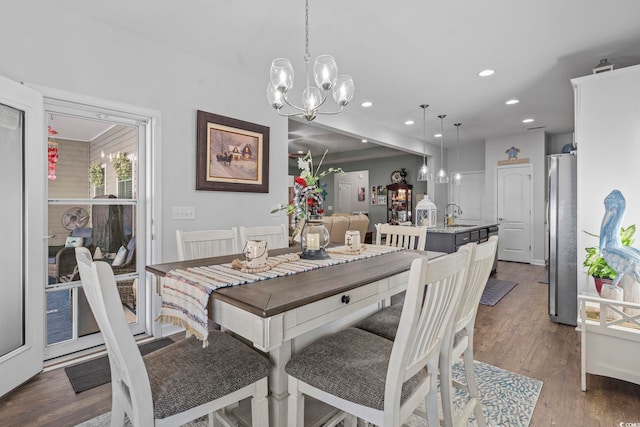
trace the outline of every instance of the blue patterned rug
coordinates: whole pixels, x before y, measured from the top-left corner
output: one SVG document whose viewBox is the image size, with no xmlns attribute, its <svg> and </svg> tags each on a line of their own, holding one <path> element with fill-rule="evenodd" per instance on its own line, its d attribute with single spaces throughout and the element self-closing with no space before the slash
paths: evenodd
<svg viewBox="0 0 640 427">
<path fill-rule="evenodd" d="M 479 303 L 483 305 L 493 306 L 497 304 L 511 289 L 517 285 L 517 282 L 494 279 L 488 279 L 488 280 Z"/>
<path fill-rule="evenodd" d="M 480 400 L 486 420 L 487 427 L 528 427 L 543 384 L 541 381 L 508 371 L 491 365 L 476 361 L 474 366 L 480 394 Z M 110 413 L 106 413 L 76 426 L 77 427 L 105 427 L 109 425 Z M 455 389 L 454 404 L 457 409 L 461 408 L 468 399 L 468 395 L 462 390 Z M 454 365 L 453 370 L 453 377 L 464 384 L 464 368 L 461 362 Z M 426 421 L 416 416 L 412 415 L 405 425 L 409 427 L 422 427 L 427 426 Z M 185 424 L 185 426 L 202 427 L 207 425 L 206 421 Z M 469 421 L 468 426 L 473 427 L 477 426 L 474 415 Z M 131 426 L 128 422 L 125 426 Z"/>
</svg>

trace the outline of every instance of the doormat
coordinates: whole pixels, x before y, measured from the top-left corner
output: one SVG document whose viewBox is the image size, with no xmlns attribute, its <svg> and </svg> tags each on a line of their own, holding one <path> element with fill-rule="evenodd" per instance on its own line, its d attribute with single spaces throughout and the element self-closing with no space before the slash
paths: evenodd
<svg viewBox="0 0 640 427">
<path fill-rule="evenodd" d="M 480 304 L 484 305 L 493 306 L 497 304 L 511 289 L 517 285 L 517 282 L 493 279 L 489 278 L 480 300 Z"/>
<path fill-rule="evenodd" d="M 111 381 L 111 373 L 108 358 L 106 355 L 98 358 L 66 367 L 65 371 L 74 390 L 77 393 L 105 384 Z M 139 346 L 140 352 L 143 356 L 175 342 L 169 338 L 162 338 Z"/>
<path fill-rule="evenodd" d="M 541 390 L 543 385 L 542 381 L 512 372 L 478 361 L 474 361 L 474 369 L 479 391 L 480 401 L 485 417 L 487 427 L 499 427 L 503 426 L 518 427 L 525 427 L 529 425 L 532 416 Z M 108 427 L 110 422 L 110 413 L 106 413 L 78 425 L 75 427 Z M 463 390 L 454 388 L 454 406 L 457 412 L 468 401 L 469 395 Z M 452 367 L 452 375 L 455 380 L 465 383 L 463 363 L 459 362 Z M 426 427 L 426 420 L 412 414 L 404 425 L 410 427 Z M 182 427 L 204 427 L 208 425 L 206 420 L 187 423 Z M 478 426 L 473 413 L 467 423 L 467 427 L 474 427 Z M 442 420 L 442 409 L 438 398 L 439 414 Z M 131 423 L 126 419 L 125 426 L 130 427 Z"/>
</svg>

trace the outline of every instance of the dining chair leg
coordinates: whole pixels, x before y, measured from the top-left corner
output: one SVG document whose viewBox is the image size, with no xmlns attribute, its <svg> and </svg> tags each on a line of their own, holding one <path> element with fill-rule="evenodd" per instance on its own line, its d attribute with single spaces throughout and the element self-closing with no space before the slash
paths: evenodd
<svg viewBox="0 0 640 427">
<path fill-rule="evenodd" d="M 252 427 L 268 427 L 269 423 L 269 402 L 267 398 L 268 390 L 268 385 L 267 378 L 265 378 L 258 382 L 256 386 L 257 390 L 251 400 Z"/>
<path fill-rule="evenodd" d="M 358 419 L 357 417 L 352 415 L 348 415 L 345 419 L 344 422 L 344 426 L 347 427 L 357 427 Z"/>
<path fill-rule="evenodd" d="M 425 407 L 427 423 L 429 427 L 438 427 L 439 425 L 437 398 L 438 376 L 438 367 L 437 362 L 427 364 L 428 370 L 430 374 L 430 388 L 425 398 Z"/>
<path fill-rule="evenodd" d="M 112 399 L 112 406 L 110 422 L 110 427 L 120 427 L 124 425 L 125 421 L 125 411 L 123 406 L 119 399 L 115 398 L 116 399 Z"/>
<path fill-rule="evenodd" d="M 486 427 L 485 419 L 479 399 L 479 392 L 476 379 L 474 367 L 473 347 L 473 343 L 472 341 L 473 337 L 472 334 L 469 338 L 469 343 L 463 354 L 463 358 L 468 392 L 474 405 L 474 413 L 478 427 Z"/>
<path fill-rule="evenodd" d="M 442 404 L 444 427 L 454 427 L 454 422 L 455 412 L 453 406 L 453 391 L 452 378 L 451 355 L 449 351 L 442 351 L 440 359 L 440 367 L 439 372 L 441 404 Z"/>
<path fill-rule="evenodd" d="M 291 376 L 289 376 L 288 387 L 289 396 L 288 401 L 288 426 L 304 426 L 304 395 L 299 391 L 298 384 L 298 380 Z"/>
</svg>

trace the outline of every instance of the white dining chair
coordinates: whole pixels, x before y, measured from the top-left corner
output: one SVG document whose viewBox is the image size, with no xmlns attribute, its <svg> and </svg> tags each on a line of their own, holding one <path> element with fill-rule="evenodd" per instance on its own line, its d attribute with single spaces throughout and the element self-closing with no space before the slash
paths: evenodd
<svg viewBox="0 0 640 427">
<path fill-rule="evenodd" d="M 422 257 L 413 261 L 409 275 L 406 301 L 404 305 L 395 341 L 391 341 L 358 328 L 349 328 L 321 338 L 294 355 L 285 367 L 288 377 L 288 426 L 303 426 L 305 395 L 319 400 L 341 410 L 326 424 L 333 425 L 339 419 L 345 419 L 345 425 L 355 426 L 358 419 L 382 427 L 399 427 L 424 399 L 428 426 L 438 426 L 437 391 L 437 376 L 440 350 L 444 337 L 450 332 L 451 318 L 459 302 L 469 264 L 469 251 L 461 251 L 429 261 Z"/>
<path fill-rule="evenodd" d="M 176 236 L 178 253 L 178 257 L 180 261 L 234 254 L 239 253 L 238 234 L 237 228 L 234 227 L 229 229 L 217 229 L 192 231 L 176 230 Z"/>
<path fill-rule="evenodd" d="M 289 246 L 289 241 L 287 227 L 283 224 L 279 225 L 246 227 L 244 226 L 239 227 L 240 251 L 243 251 L 247 241 L 252 240 L 261 240 L 267 242 L 267 249 L 284 248 Z"/>
<path fill-rule="evenodd" d="M 382 238 L 385 237 L 384 245 L 389 246 L 402 247 L 406 249 L 426 250 L 426 244 L 427 226 L 403 226 L 380 223 L 375 225 L 376 231 L 376 245 L 382 245 Z"/>
<path fill-rule="evenodd" d="M 478 427 L 486 426 L 484 415 L 479 400 L 479 394 L 474 369 L 474 360 L 473 341 L 475 320 L 481 297 L 491 272 L 497 248 L 498 236 L 491 236 L 487 242 L 479 244 L 474 248 L 472 261 L 460 305 L 457 311 L 452 332 L 452 338 L 444 343 L 442 349 L 440 357 L 440 385 L 445 427 L 460 426 L 467 426 L 469 417 L 473 411 Z M 470 396 L 469 400 L 461 411 L 457 412 L 453 405 L 453 387 L 467 391 Z M 452 379 L 451 366 L 459 361 L 462 355 L 463 360 L 466 385 Z"/>
<path fill-rule="evenodd" d="M 113 273 L 109 264 L 100 261 L 94 262 L 88 249 L 82 247 L 75 249 L 83 289 L 104 338 L 111 370 L 112 396 L 111 426 L 124 425 L 125 413 L 134 426 L 177 426 L 209 414 L 209 424 L 213 426 L 213 416 L 226 425 L 235 425 L 223 409 L 247 398 L 251 399 L 252 426 L 268 426 L 267 378 L 271 369 L 268 360 L 238 340 L 220 331 L 209 331 L 209 346 L 204 348 L 201 342 L 192 337 L 168 346 L 142 357 L 136 344 L 122 309 Z"/>
<path fill-rule="evenodd" d="M 444 426 L 466 426 L 471 413 L 475 414 L 478 426 L 485 426 L 485 420 L 479 400 L 479 394 L 474 372 L 473 358 L 473 335 L 476 315 L 480 299 L 489 277 L 497 248 L 498 236 L 492 236 L 489 241 L 481 244 L 471 243 L 461 247 L 461 250 L 470 250 L 472 259 L 466 282 L 454 320 L 452 331 L 443 344 L 440 356 L 440 383 L 444 422 Z M 390 340 L 394 340 L 399 326 L 401 313 L 403 304 L 394 304 L 376 313 L 359 323 L 357 327 Z M 453 393 L 452 386 L 467 391 L 471 397 L 464 408 L 456 412 L 453 406 Z M 451 366 L 460 360 L 462 355 L 467 386 L 453 380 Z"/>
</svg>

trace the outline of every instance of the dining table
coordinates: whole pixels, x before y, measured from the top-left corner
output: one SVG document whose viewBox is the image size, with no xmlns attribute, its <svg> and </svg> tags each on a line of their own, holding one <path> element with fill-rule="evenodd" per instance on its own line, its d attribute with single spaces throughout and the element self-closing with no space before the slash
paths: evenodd
<svg viewBox="0 0 640 427">
<path fill-rule="evenodd" d="M 287 377 L 285 366 L 295 352 L 322 336 L 352 325 L 388 305 L 392 296 L 406 290 L 410 267 L 414 259 L 425 256 L 432 259 L 446 254 L 441 252 L 406 250 L 395 250 L 352 261 L 240 285 L 220 288 L 212 292 L 208 301 L 209 318 L 226 330 L 269 356 L 272 368 L 269 380 L 269 409 L 271 426 L 287 426 Z M 244 254 L 231 255 L 157 264 L 146 266 L 146 271 L 152 274 L 156 281 L 156 291 L 162 295 L 161 279 L 173 271 L 206 266 L 227 265 L 235 260 L 244 259 Z M 269 257 L 299 252 L 299 246 L 269 250 Z M 332 414 L 321 413 L 309 423 L 317 425 Z M 372 251 L 383 249 L 374 245 L 367 245 Z"/>
</svg>

